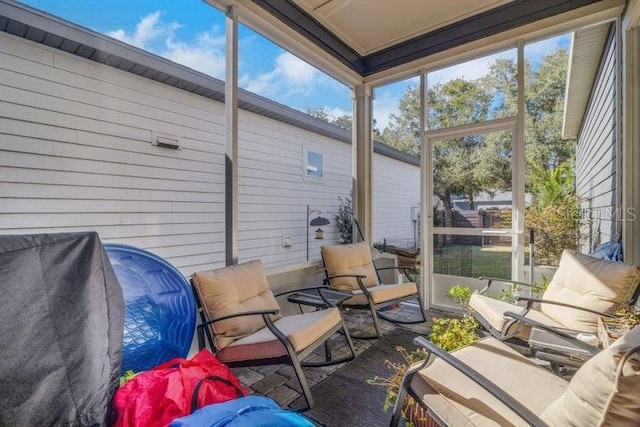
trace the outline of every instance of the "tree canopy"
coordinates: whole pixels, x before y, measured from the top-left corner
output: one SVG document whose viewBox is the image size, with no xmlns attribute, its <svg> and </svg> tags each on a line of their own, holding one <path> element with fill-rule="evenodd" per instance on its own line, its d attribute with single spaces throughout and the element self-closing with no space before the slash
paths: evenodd
<svg viewBox="0 0 640 427">
<path fill-rule="evenodd" d="M 564 49 L 559 48 L 541 59 L 535 68 L 525 61 L 525 124 L 527 188 L 531 189 L 531 173 L 552 170 L 564 163 L 573 164 L 574 141 L 561 139 L 561 130 L 568 59 L 568 52 Z M 512 135 L 508 132 L 495 132 L 462 138 L 438 141 L 434 145 L 433 153 L 434 169 L 434 192 L 442 201 L 446 207 L 450 207 L 453 195 L 465 195 L 472 204 L 477 193 L 511 189 L 511 171 Z M 439 129 L 481 122 L 515 115 L 517 110 L 516 60 L 501 58 L 490 64 L 488 74 L 478 79 L 457 78 L 429 87 L 426 94 L 427 110 L 427 129 Z M 415 156 L 420 156 L 420 87 L 411 85 L 406 90 L 399 103 L 397 112 L 391 115 L 388 125 L 381 130 L 374 124 L 374 139 L 399 150 Z M 307 109 L 308 114 L 347 129 L 352 129 L 352 119 L 350 115 L 334 116 L 325 107 Z"/>
<path fill-rule="evenodd" d="M 434 191 L 447 207 L 451 205 L 451 195 L 466 195 L 473 205 L 474 196 L 481 192 L 510 189 L 511 177 L 510 159 L 512 150 L 510 133 L 500 132 L 436 142 L 433 150 L 434 172 Z M 535 71 L 529 63 L 525 63 L 525 103 L 526 107 L 525 128 L 527 176 L 531 174 L 533 164 L 547 171 L 573 159 L 574 142 L 561 139 L 561 128 L 568 57 L 566 50 L 559 49 L 542 58 Z M 427 129 L 436 129 L 452 127 L 516 115 L 517 105 L 516 62 L 510 59 L 496 59 L 489 67 L 489 72 L 481 78 L 470 80 L 458 78 L 429 87 L 427 91 Z M 408 87 L 399 104 L 397 113 L 391 115 L 389 125 L 378 135 L 381 142 L 411 154 L 420 155 L 420 99 L 419 86 Z"/>
</svg>

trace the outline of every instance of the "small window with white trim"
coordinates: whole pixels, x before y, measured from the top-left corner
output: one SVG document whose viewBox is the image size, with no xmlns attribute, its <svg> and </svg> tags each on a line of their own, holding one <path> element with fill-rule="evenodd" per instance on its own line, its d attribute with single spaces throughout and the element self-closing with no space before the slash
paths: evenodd
<svg viewBox="0 0 640 427">
<path fill-rule="evenodd" d="M 307 150 L 306 153 L 305 166 L 306 164 L 305 173 L 305 177 L 312 177 L 321 178 L 324 176 L 323 155 L 322 153 L 314 152 L 316 151 Z"/>
</svg>

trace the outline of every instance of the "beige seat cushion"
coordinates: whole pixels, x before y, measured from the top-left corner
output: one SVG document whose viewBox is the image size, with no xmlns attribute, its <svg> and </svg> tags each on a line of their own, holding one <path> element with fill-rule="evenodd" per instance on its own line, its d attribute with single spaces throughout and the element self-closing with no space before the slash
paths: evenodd
<svg viewBox="0 0 640 427">
<path fill-rule="evenodd" d="M 502 314 L 508 311 L 518 313 L 522 311 L 523 307 L 482 295 L 473 293 L 470 302 L 470 306 L 477 314 L 483 318 L 494 328 L 499 331 L 503 331 L 508 321 L 513 320 L 513 318 L 505 316 Z M 552 327 L 562 327 L 562 325 L 540 311 L 534 310 L 530 310 L 526 317 Z M 528 339 L 531 329 L 528 325 L 519 332 L 517 336 L 525 341 Z M 513 325 L 507 333 L 514 333 L 516 325 Z"/>
<path fill-rule="evenodd" d="M 326 245 L 321 248 L 322 257 L 329 277 L 341 275 L 364 275 L 363 283 L 366 287 L 375 286 L 379 284 L 376 272 L 373 263 L 369 244 L 365 242 L 343 245 Z M 345 277 L 330 280 L 330 286 L 335 289 L 345 291 L 356 291 L 360 289 L 356 279 L 349 277 Z"/>
<path fill-rule="evenodd" d="M 612 346 L 593 357 L 580 368 L 573 377 L 566 391 L 542 413 L 542 417 L 549 425 L 556 426 L 584 427 L 589 426 L 640 426 L 640 355 L 637 351 L 622 367 L 620 362 L 623 355 L 629 350 L 640 345 L 640 326 L 636 328 L 615 342 Z"/>
<path fill-rule="evenodd" d="M 317 343 L 318 339 L 333 329 L 337 329 L 342 326 L 340 314 L 338 308 L 333 307 L 326 310 L 322 310 L 295 315 L 285 316 L 275 322 L 276 327 L 288 337 L 294 349 L 298 353 Z M 267 327 L 232 343 L 216 354 L 223 361 L 228 362 L 254 359 L 259 358 L 270 358 L 282 356 L 287 354 L 284 346 Z"/>
<path fill-rule="evenodd" d="M 367 289 L 371 294 L 374 304 L 379 304 L 406 297 L 417 294 L 417 285 L 414 283 L 403 283 L 401 284 L 372 286 Z M 344 302 L 345 305 L 368 305 L 368 300 L 361 290 L 351 292 L 355 295 Z"/>
<path fill-rule="evenodd" d="M 410 387 L 427 405 L 440 418 L 449 426 L 520 426 L 528 425 L 502 403 L 483 388 L 448 364 L 437 357 L 433 363 L 420 371 L 413 378 Z M 567 382 L 541 367 L 494 338 L 485 338 L 471 345 L 452 352 L 454 356 L 489 379 L 537 415 L 541 414 L 553 401 L 565 391 Z"/>
<path fill-rule="evenodd" d="M 195 273 L 192 278 L 200 300 L 209 319 L 218 318 L 237 313 L 260 310 L 278 310 L 279 306 L 272 292 L 269 287 L 261 261 L 256 260 L 215 270 Z M 222 349 L 234 341 L 266 327 L 263 317 L 257 314 L 256 316 L 243 316 L 216 322 L 212 326 L 216 335 L 215 344 L 218 349 Z M 277 319 L 281 317 L 278 313 L 273 319 Z"/>
<path fill-rule="evenodd" d="M 632 265 L 595 258 L 568 250 L 564 250 L 562 255 L 559 266 L 542 298 L 546 300 L 562 302 L 597 311 L 612 314 L 623 304 L 629 304 L 640 280 L 640 267 Z M 542 304 L 541 311 L 568 329 L 583 331 L 592 333 L 597 331 L 597 321 L 598 315 L 551 304 Z"/>
</svg>

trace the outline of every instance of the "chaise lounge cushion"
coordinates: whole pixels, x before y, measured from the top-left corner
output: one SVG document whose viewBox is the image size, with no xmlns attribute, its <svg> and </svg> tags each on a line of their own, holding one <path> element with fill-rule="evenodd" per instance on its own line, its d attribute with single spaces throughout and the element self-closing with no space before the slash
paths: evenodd
<svg viewBox="0 0 640 427">
<path fill-rule="evenodd" d="M 552 426 L 570 426 L 574 427 L 591 426 L 637 426 L 640 421 L 640 354 L 634 353 L 625 364 L 621 365 L 621 359 L 626 352 L 633 348 L 640 346 L 640 327 L 636 327 L 630 332 L 618 340 L 610 347 L 592 358 L 581 367 L 574 376 L 566 391 L 544 411 L 541 417 Z"/>
<path fill-rule="evenodd" d="M 269 287 L 261 261 L 256 260 L 216 270 L 194 273 L 192 279 L 200 299 L 209 319 L 213 319 L 237 313 L 261 310 L 278 310 L 279 306 L 272 292 Z M 236 340 L 252 334 L 266 326 L 261 315 L 254 316 L 242 316 L 215 322 L 212 326 L 215 333 L 215 346 L 221 350 Z M 272 316 L 272 320 L 279 319 L 281 315 Z"/>
<path fill-rule="evenodd" d="M 322 255 L 327 271 L 328 277 L 343 275 L 364 275 L 363 284 L 367 287 L 379 285 L 378 279 L 373 262 L 370 248 L 368 242 L 360 242 L 360 243 L 341 245 L 326 245 L 321 248 Z M 330 286 L 335 289 L 345 291 L 359 291 L 360 289 L 356 279 L 352 277 L 343 277 L 330 280 Z"/>
<path fill-rule="evenodd" d="M 413 378 L 410 386 L 413 392 L 443 421 L 443 425 L 485 427 L 483 426 L 527 425 L 522 419 L 486 390 L 441 359 L 437 358 L 432 363 L 418 372 Z M 543 369 L 528 359 L 494 338 L 486 338 L 452 353 L 457 358 L 482 374 L 536 414 L 540 413 L 564 392 L 567 385 L 566 381 L 556 376 L 550 371 Z"/>
<path fill-rule="evenodd" d="M 508 311 L 517 313 L 521 311 L 523 307 L 490 297 L 474 293 L 471 297 L 470 303 L 477 315 L 498 331 L 503 331 L 507 322 L 514 319 L 510 318 L 502 314 Z M 538 322 L 540 322 L 552 327 L 561 328 L 564 326 L 541 312 L 536 310 L 531 310 L 527 313 L 526 317 Z M 516 336 L 524 340 L 528 340 L 531 330 L 531 326 L 525 325 Z M 513 333 L 517 325 L 515 324 L 506 332 L 509 334 Z"/>
<path fill-rule="evenodd" d="M 612 314 L 622 305 L 629 303 L 640 281 L 640 267 L 628 264 L 595 258 L 568 250 L 564 250 L 562 255 L 559 266 L 543 296 L 544 300 L 563 302 L 601 312 Z M 561 306 L 542 303 L 541 308 L 542 312 L 566 328 L 579 331 L 596 332 L 598 315 Z"/>
</svg>

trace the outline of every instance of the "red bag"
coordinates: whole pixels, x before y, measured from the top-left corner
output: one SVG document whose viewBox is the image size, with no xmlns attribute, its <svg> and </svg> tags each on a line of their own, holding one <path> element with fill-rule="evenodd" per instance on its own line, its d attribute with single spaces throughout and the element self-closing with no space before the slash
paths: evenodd
<svg viewBox="0 0 640 427">
<path fill-rule="evenodd" d="M 248 394 L 228 367 L 221 362 L 207 349 L 203 349 L 192 359 L 175 358 L 148 371 L 142 372 L 126 383 L 114 394 L 113 405 L 116 418 L 115 427 L 149 427 L 153 426 L 164 427 L 176 418 L 188 415 L 199 408 L 214 403 L 219 403 L 244 396 Z"/>
</svg>

